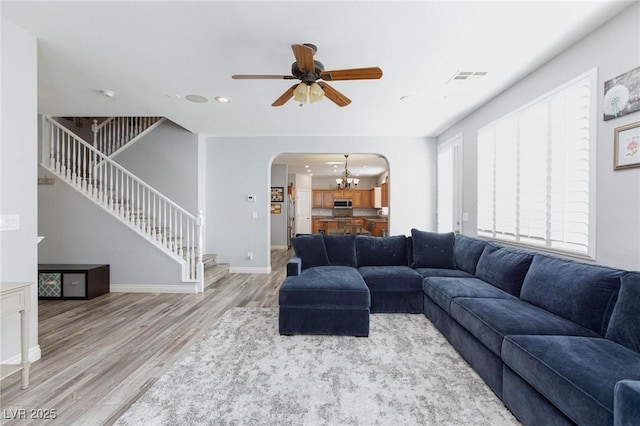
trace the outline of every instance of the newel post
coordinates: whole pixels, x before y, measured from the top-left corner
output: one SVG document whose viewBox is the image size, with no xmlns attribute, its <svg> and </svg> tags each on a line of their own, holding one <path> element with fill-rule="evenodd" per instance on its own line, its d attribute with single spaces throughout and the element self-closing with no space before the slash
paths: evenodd
<svg viewBox="0 0 640 426">
<path fill-rule="evenodd" d="M 201 294 L 204 290 L 204 274 L 203 251 L 203 232 L 204 218 L 203 211 L 199 210 L 197 218 L 198 250 L 198 262 L 196 266 L 196 273 L 198 281 L 198 287 L 197 292 Z"/>
<path fill-rule="evenodd" d="M 92 124 L 91 129 L 94 135 L 93 138 L 93 147 L 96 148 L 97 148 L 97 140 L 98 126 L 97 121 L 98 120 L 94 119 Z"/>
</svg>

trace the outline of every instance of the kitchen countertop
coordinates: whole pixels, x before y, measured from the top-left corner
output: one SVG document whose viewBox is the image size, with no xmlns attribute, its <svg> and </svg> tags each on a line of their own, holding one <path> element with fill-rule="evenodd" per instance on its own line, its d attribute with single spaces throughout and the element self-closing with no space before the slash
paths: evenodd
<svg viewBox="0 0 640 426">
<path fill-rule="evenodd" d="M 389 219 L 385 218 L 375 217 L 363 216 L 343 217 L 321 216 L 313 216 L 311 220 L 318 220 L 322 222 L 342 221 L 343 220 L 361 219 L 368 220 L 374 222 L 387 223 Z"/>
</svg>

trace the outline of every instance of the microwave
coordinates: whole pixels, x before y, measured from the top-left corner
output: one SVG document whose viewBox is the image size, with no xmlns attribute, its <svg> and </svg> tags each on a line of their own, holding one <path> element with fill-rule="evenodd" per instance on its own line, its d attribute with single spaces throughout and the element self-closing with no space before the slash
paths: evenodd
<svg viewBox="0 0 640 426">
<path fill-rule="evenodd" d="M 334 199 L 333 208 L 337 208 L 348 209 L 352 208 L 352 200 L 350 199 Z"/>
</svg>

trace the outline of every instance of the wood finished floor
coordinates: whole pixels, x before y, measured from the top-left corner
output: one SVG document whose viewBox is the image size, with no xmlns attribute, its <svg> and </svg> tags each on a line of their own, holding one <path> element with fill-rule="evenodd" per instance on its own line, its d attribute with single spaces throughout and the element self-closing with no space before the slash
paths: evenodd
<svg viewBox="0 0 640 426">
<path fill-rule="evenodd" d="M 272 274 L 229 274 L 212 283 L 206 282 L 205 293 L 194 295 L 117 293 L 110 293 L 88 301 L 39 301 L 39 342 L 42 354 L 41 359 L 32 365 L 29 389 L 20 390 L 20 375 L 16 374 L 2 381 L 0 393 L 0 424 L 15 425 L 37 424 L 84 425 L 110 425 L 155 382 L 200 333 L 208 329 L 224 312 L 233 307 L 276 307 L 279 286 L 285 277 L 285 263 L 292 255 L 291 251 L 272 251 Z M 28 418 L 31 409 L 56 410 L 56 420 L 48 421 Z M 27 420 L 11 420 L 16 409 L 26 409 Z M 215 279 L 212 273 L 208 281 Z"/>
</svg>

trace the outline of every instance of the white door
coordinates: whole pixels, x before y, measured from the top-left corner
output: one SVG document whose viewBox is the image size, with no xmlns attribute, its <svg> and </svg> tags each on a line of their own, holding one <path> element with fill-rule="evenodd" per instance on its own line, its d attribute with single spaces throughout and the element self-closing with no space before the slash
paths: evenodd
<svg viewBox="0 0 640 426">
<path fill-rule="evenodd" d="M 450 140 L 438 146 L 437 171 L 437 226 L 438 232 L 452 232 L 460 233 L 462 230 L 461 220 L 462 188 L 461 164 L 462 160 L 462 135 L 458 135 Z"/>
<path fill-rule="evenodd" d="M 295 222 L 296 234 L 309 234 L 312 232 L 311 219 L 311 191 L 307 190 L 298 190 L 296 193 Z"/>
</svg>

